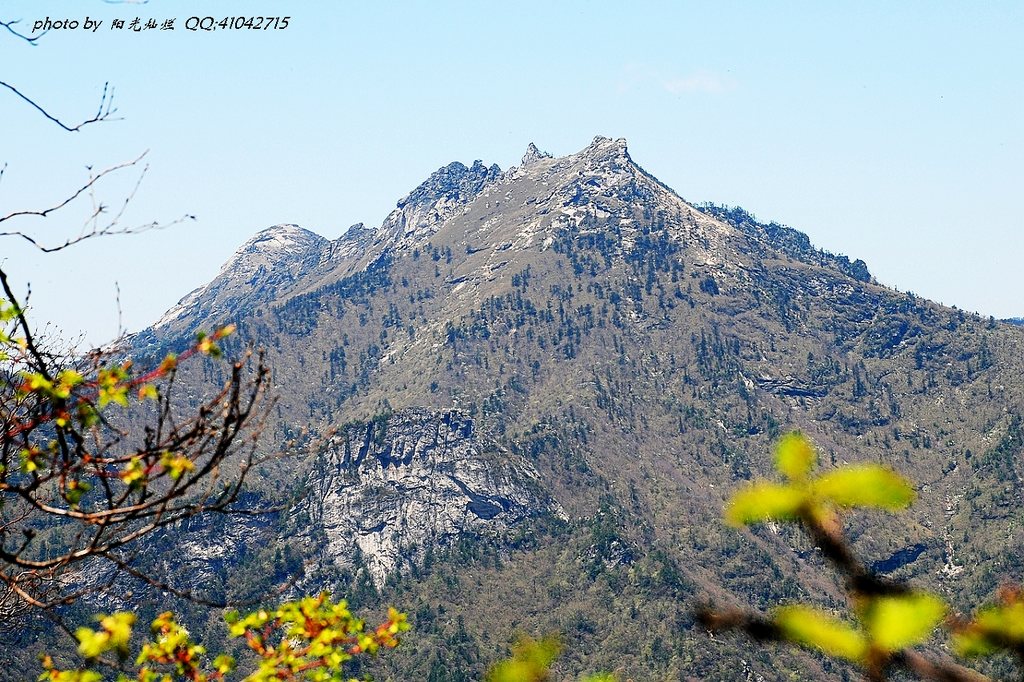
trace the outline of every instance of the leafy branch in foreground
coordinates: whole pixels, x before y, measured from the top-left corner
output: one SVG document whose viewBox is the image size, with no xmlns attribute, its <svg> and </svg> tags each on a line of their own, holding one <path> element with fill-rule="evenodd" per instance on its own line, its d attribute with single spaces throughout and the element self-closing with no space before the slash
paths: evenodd
<svg viewBox="0 0 1024 682">
<path fill-rule="evenodd" d="M 180 355 L 168 355 L 158 366 L 136 375 L 130 361 L 118 361 L 101 352 L 88 359 L 60 355 L 41 346 L 1 270 L 4 297 L 0 297 L 0 588 L 0 620 L 18 619 L 25 608 L 47 609 L 73 601 L 86 592 L 101 590 L 120 573 L 126 573 L 170 591 L 176 591 L 135 568 L 129 551 L 142 537 L 181 520 L 206 513 L 240 513 L 234 505 L 253 460 L 255 443 L 262 427 L 257 411 L 268 375 L 261 359 L 251 368 L 246 358 L 231 365 L 228 381 L 214 396 L 187 413 L 176 407 L 174 384 L 179 364 L 194 356 L 220 356 L 219 341 L 234 330 L 230 325 L 209 336 L 202 335 Z M 116 570 L 104 572 L 96 562 L 103 562 Z"/>
<path fill-rule="evenodd" d="M 947 617 L 948 606 L 939 596 L 904 583 L 881 578 L 856 557 L 844 535 L 841 523 L 843 511 L 859 508 L 872 508 L 894 511 L 907 507 L 916 497 L 910 483 L 891 469 L 873 464 L 852 465 L 814 476 L 818 458 L 812 443 L 798 432 L 783 436 L 775 451 L 775 466 L 785 481 L 755 481 L 735 492 L 725 509 L 725 520 L 737 527 L 768 521 L 799 522 L 823 555 L 842 574 L 854 618 L 841 618 L 816 607 L 801 604 L 781 606 L 767 616 L 753 612 L 704 608 L 697 611 L 697 619 L 711 631 L 739 630 L 757 641 L 781 641 L 808 647 L 858 665 L 870 682 L 885 680 L 893 669 L 902 669 L 924 679 L 952 682 L 982 682 L 991 678 L 947 660 L 937 660 L 912 648 L 926 642 L 940 625 L 952 631 L 955 649 L 966 658 L 1009 650 L 1024 666 L 1024 596 L 1019 589 L 1004 589 L 998 604 L 981 609 L 972 622 Z"/>
<path fill-rule="evenodd" d="M 546 682 L 551 679 L 550 668 L 559 654 L 562 647 L 557 637 L 547 636 L 538 640 L 528 637 L 521 637 L 513 647 L 512 656 L 492 666 L 486 677 L 486 682 Z M 581 682 L 615 682 L 616 678 L 612 674 L 598 673 L 581 678 Z"/>
<path fill-rule="evenodd" d="M 283 604 L 275 610 L 262 610 L 243 616 L 230 611 L 225 617 L 231 637 L 242 639 L 255 657 L 254 671 L 243 679 L 247 682 L 296 681 L 326 682 L 351 680 L 345 674 L 345 664 L 360 655 L 374 655 L 382 648 L 393 648 L 399 644 L 399 635 L 409 629 L 405 614 L 390 608 L 388 619 L 372 629 L 367 629 L 364 621 L 353 616 L 345 601 L 333 602 L 325 592 L 317 597 L 307 597 Z M 135 617 L 127 612 L 98 617 L 99 629 L 80 627 L 75 635 L 79 643 L 78 652 L 86 661 L 86 667 L 68 670 L 60 670 L 49 656 L 43 656 L 44 673 L 39 677 L 40 682 L 101 682 L 107 678 L 100 669 L 121 670 L 117 680 L 208 682 L 231 679 L 237 667 L 234 657 L 222 654 L 210 659 L 205 648 L 193 641 L 187 630 L 178 623 L 170 612 L 158 616 L 151 624 L 151 639 L 139 647 L 132 669 L 120 663 L 129 657 Z M 112 653 L 116 660 L 105 660 Z"/>
</svg>

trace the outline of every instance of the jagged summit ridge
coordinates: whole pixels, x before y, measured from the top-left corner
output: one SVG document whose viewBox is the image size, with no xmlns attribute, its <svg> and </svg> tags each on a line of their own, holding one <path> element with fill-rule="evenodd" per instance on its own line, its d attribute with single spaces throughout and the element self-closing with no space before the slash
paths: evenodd
<svg viewBox="0 0 1024 682">
<path fill-rule="evenodd" d="M 466 167 L 463 163 L 456 161 L 440 168 L 434 172 L 421 184 L 396 204 L 399 209 L 412 205 L 431 204 L 444 199 L 459 201 L 475 196 L 484 186 L 498 177 L 501 171 L 498 165 L 485 166 L 481 160 L 475 160 L 471 167 Z"/>
<path fill-rule="evenodd" d="M 613 159 L 618 162 L 631 164 L 632 160 L 628 152 L 628 144 L 626 138 L 621 138 L 613 139 L 598 135 L 593 140 L 590 145 L 581 152 L 580 155 L 598 160 L 606 160 Z"/>
<path fill-rule="evenodd" d="M 420 241 L 434 233 L 440 224 L 452 216 L 467 203 L 480 194 L 483 189 L 497 181 L 501 175 L 501 168 L 496 164 L 486 166 L 478 159 L 469 168 L 460 162 L 453 162 L 437 170 L 408 195 L 399 201 L 396 208 L 386 218 L 381 228 L 380 242 L 389 241 L 392 248 Z"/>
<path fill-rule="evenodd" d="M 626 139 L 596 136 L 585 149 L 557 158 L 530 142 L 520 164 L 503 172 L 497 164 L 452 162 L 437 169 L 399 202 L 376 230 L 358 223 L 333 242 L 294 224 L 275 225 L 260 231 L 239 248 L 210 284 L 187 295 L 155 325 L 163 328 L 176 319 L 174 330 L 193 332 L 204 318 L 231 313 L 230 306 L 280 304 L 290 297 L 316 291 L 379 263 L 426 248 L 441 229 L 450 248 L 468 254 L 486 252 L 488 257 L 470 259 L 452 281 L 487 282 L 518 253 L 544 251 L 560 239 L 588 239 L 595 235 L 614 234 L 612 252 L 624 258 L 654 230 L 688 252 L 687 259 L 741 280 L 749 266 L 767 252 L 750 248 L 750 240 L 792 257 L 829 268 L 841 262 L 807 256 L 813 248 L 793 250 L 770 233 L 755 232 L 724 215 L 687 203 L 674 191 L 633 161 Z"/>
</svg>

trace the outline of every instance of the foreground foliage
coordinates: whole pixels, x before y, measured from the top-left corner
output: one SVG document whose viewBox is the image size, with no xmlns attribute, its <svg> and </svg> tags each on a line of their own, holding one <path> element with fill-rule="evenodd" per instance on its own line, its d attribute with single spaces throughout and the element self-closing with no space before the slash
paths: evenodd
<svg viewBox="0 0 1024 682">
<path fill-rule="evenodd" d="M 869 681 L 885 680 L 898 668 L 924 679 L 980 682 L 991 678 L 960 665 L 922 653 L 914 648 L 927 643 L 939 627 L 949 630 L 955 650 L 964 658 L 1009 651 L 1024 667 L 1024 594 L 1018 588 L 1004 588 L 996 604 L 983 608 L 969 621 L 949 615 L 949 607 L 939 595 L 873 574 L 853 552 L 841 529 L 842 513 L 849 509 L 872 508 L 893 511 L 905 508 L 916 498 L 910 483 L 889 468 L 873 464 L 847 466 L 815 476 L 818 457 L 812 443 L 800 433 L 791 433 L 779 440 L 774 462 L 784 481 L 755 481 L 735 492 L 724 511 L 726 520 L 735 527 L 770 521 L 798 522 L 822 553 L 843 577 L 852 613 L 842 617 L 813 606 L 801 604 L 782 606 L 767 614 L 709 608 L 698 611 L 698 619 L 712 631 L 739 630 L 759 641 L 782 641 L 808 647 L 859 666 Z"/>
<path fill-rule="evenodd" d="M 326 593 L 285 603 L 275 610 L 260 610 L 244 616 L 230 611 L 225 618 L 231 637 L 242 639 L 255 657 L 254 670 L 243 678 L 248 682 L 278 680 L 341 681 L 351 679 L 345 675 L 345 664 L 360 655 L 374 655 L 382 648 L 393 648 L 399 644 L 399 634 L 409 629 L 406 615 L 390 608 L 388 619 L 374 628 L 367 629 L 364 621 L 353 616 L 344 600 L 334 603 Z M 192 682 L 237 679 L 235 658 L 225 654 L 210 658 L 205 648 L 193 641 L 188 631 L 168 611 L 152 621 L 150 639 L 137 648 L 133 667 L 123 665 L 131 658 L 134 615 L 127 613 L 98 616 L 98 629 L 83 627 L 76 632 L 78 652 L 87 662 L 84 667 L 62 671 L 48 655 L 43 660 L 44 673 L 39 677 L 40 682 L 100 682 L 108 678 L 102 670 L 121 670 L 116 679 L 146 682 L 185 680 Z M 115 655 L 117 660 L 103 660 L 108 655 Z"/>
<path fill-rule="evenodd" d="M 232 512 L 253 461 L 254 446 L 261 429 L 260 405 L 269 372 L 261 361 L 250 367 L 247 356 L 231 365 L 223 387 L 197 408 L 182 408 L 173 390 L 179 365 L 193 357 L 220 357 L 220 340 L 232 333 L 233 325 L 209 335 L 199 334 L 191 346 L 137 373 L 133 363 L 110 352 L 94 351 L 85 358 L 50 348 L 36 336 L 4 273 L 0 270 L 4 296 L 0 298 L 0 621 L 15 621 L 29 608 L 47 610 L 109 585 L 115 576 L 124 572 L 174 593 L 173 589 L 136 568 L 132 548 L 151 533 L 197 515 Z"/>
<path fill-rule="evenodd" d="M 492 666 L 487 675 L 487 682 L 546 682 L 552 679 L 550 668 L 561 651 L 562 647 L 557 637 L 548 636 L 538 640 L 527 637 L 520 638 L 513 648 L 512 656 Z M 581 682 L 614 682 L 616 678 L 610 674 L 598 673 L 581 678 Z"/>
</svg>

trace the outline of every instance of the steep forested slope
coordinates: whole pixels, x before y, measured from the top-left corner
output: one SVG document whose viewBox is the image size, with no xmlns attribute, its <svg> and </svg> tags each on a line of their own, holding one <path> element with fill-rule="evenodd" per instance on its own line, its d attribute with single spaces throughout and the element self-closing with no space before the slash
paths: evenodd
<svg viewBox="0 0 1024 682">
<path fill-rule="evenodd" d="M 472 679 L 502 651 L 515 631 L 563 631 L 569 647 L 561 671 L 611 669 L 636 679 L 788 679 L 790 675 L 843 678 L 849 673 L 808 655 L 753 649 L 710 638 L 692 628 L 687 609 L 702 598 L 767 606 L 789 598 L 833 603 L 840 595 L 812 545 L 786 528 L 733 531 L 719 521 L 724 499 L 739 482 L 769 470 L 771 443 L 785 430 L 801 428 L 818 443 L 826 465 L 874 459 L 896 467 L 919 485 L 920 497 L 908 515 L 855 519 L 855 546 L 885 573 L 918 579 L 963 608 L 977 602 L 1004 578 L 1021 578 L 1022 330 L 876 285 L 863 262 L 815 250 L 804 235 L 785 226 L 759 223 L 741 210 L 689 204 L 633 162 L 623 141 L 598 138 L 580 153 L 554 159 L 531 146 L 521 165 L 503 172 L 483 164 L 445 166 L 403 200 L 378 230 L 357 226 L 333 243 L 289 225 L 258 234 L 214 280 L 133 341 L 136 356 L 156 358 L 198 328 L 233 319 L 241 330 L 228 349 L 267 348 L 278 398 L 262 448 L 290 456 L 266 468 L 252 495 L 290 502 L 259 531 L 239 534 L 226 519 L 196 532 L 232 538 L 234 559 L 201 574 L 204 588 L 245 596 L 303 571 L 295 589 L 331 588 L 353 594 L 360 605 L 393 602 L 411 610 L 416 636 L 377 670 L 384 678 Z M 200 549 L 163 560 L 171 573 L 188 583 L 191 565 L 210 561 Z M 219 376 L 209 366 L 185 379 L 195 390 Z"/>
</svg>

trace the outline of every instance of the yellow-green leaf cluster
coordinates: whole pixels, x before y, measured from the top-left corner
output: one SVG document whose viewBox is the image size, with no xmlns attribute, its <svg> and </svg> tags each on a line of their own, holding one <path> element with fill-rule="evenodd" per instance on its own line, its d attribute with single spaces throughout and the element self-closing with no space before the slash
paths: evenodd
<svg viewBox="0 0 1024 682">
<path fill-rule="evenodd" d="M 866 464 L 843 467 L 816 477 L 810 476 L 819 458 L 810 440 L 796 431 L 783 437 L 776 448 L 775 465 L 787 482 L 754 481 L 734 493 L 725 510 L 725 519 L 733 526 L 742 526 L 769 520 L 789 521 L 807 517 L 819 519 L 828 518 L 832 509 L 863 507 L 893 510 L 904 508 L 915 499 L 914 490 L 905 479 L 890 469 L 876 464 Z"/>
<path fill-rule="evenodd" d="M 559 654 L 561 646 L 557 638 L 550 636 L 538 640 L 528 637 L 522 637 L 513 648 L 513 653 L 511 657 L 493 666 L 486 676 L 487 682 L 542 682 L 549 679 L 549 669 L 551 664 Z"/>
<path fill-rule="evenodd" d="M 170 452 L 164 452 L 160 461 L 161 465 L 171 478 L 176 481 L 180 479 L 184 474 L 195 470 L 195 466 L 194 462 L 184 455 Z"/>
<path fill-rule="evenodd" d="M 97 374 L 98 405 L 101 409 L 112 402 L 124 407 L 128 406 L 127 392 L 128 388 L 128 372 L 129 364 L 117 367 L 100 369 Z"/>
<path fill-rule="evenodd" d="M 275 611 L 261 610 L 243 617 L 233 613 L 227 616 L 230 632 L 234 637 L 244 637 L 248 646 L 260 656 L 256 671 L 246 679 L 250 682 L 268 682 L 281 679 L 307 679 L 315 682 L 342 679 L 344 664 L 358 654 L 375 654 L 381 647 L 392 648 L 399 644 L 398 634 L 409 629 L 406 615 L 390 608 L 388 620 L 370 632 L 366 630 L 364 621 L 353 616 L 345 601 L 333 602 L 325 592 L 318 597 L 308 597 L 284 604 Z"/>
<path fill-rule="evenodd" d="M 146 470 L 140 456 L 132 456 L 119 476 L 127 484 L 133 488 L 138 488 L 146 485 Z"/>
<path fill-rule="evenodd" d="M 841 507 L 870 507 L 889 510 L 905 509 L 915 498 L 915 494 L 908 482 L 892 470 L 872 464 L 845 467 L 821 476 L 814 483 L 814 493 Z"/>
<path fill-rule="evenodd" d="M 793 605 L 776 610 L 774 621 L 780 628 L 785 638 L 796 643 L 818 649 L 827 654 L 855 662 L 863 662 L 868 650 L 868 642 L 863 632 L 851 625 L 815 608 L 802 605 Z"/>
<path fill-rule="evenodd" d="M 79 479 L 69 479 L 64 487 L 63 496 L 73 508 L 78 506 L 83 496 L 92 489 L 92 484 L 86 481 Z"/>
<path fill-rule="evenodd" d="M 40 470 L 46 464 L 46 452 L 35 446 L 30 446 L 19 451 L 20 467 L 23 472 L 28 473 L 32 473 Z"/>
<path fill-rule="evenodd" d="M 406 615 L 390 608 L 387 621 L 368 631 L 363 620 L 353 617 L 345 601 L 333 602 L 326 593 L 316 597 L 307 597 L 286 603 L 273 610 L 263 609 L 244 616 L 231 612 L 225 617 L 232 635 L 243 639 L 257 656 L 256 668 L 245 678 L 245 682 L 279 682 L 283 680 L 315 682 L 345 681 L 344 664 L 355 656 L 397 646 L 400 634 L 409 629 Z M 222 680 L 236 669 L 235 658 L 221 654 L 210 662 L 205 648 L 194 642 L 186 629 L 177 623 L 174 615 L 167 611 L 152 621 L 152 639 L 144 643 L 135 661 L 137 672 L 132 678 L 144 682 L 213 682 Z M 125 612 L 99 617 L 100 629 L 80 628 L 77 633 L 80 654 L 91 661 L 113 650 L 123 658 L 127 653 L 134 616 Z M 44 657 L 40 682 L 100 682 L 104 676 L 90 669 L 58 670 L 50 657 Z"/>
<path fill-rule="evenodd" d="M 937 596 L 927 592 L 916 591 L 905 594 L 876 596 L 866 600 L 861 617 L 873 647 L 884 652 L 889 653 L 920 643 L 927 639 L 946 613 L 946 604 Z"/>
<path fill-rule="evenodd" d="M 17 318 L 19 311 L 17 307 L 9 303 L 6 299 L 0 298 L 0 346 L 13 344 L 13 340 L 5 329 L 7 323 L 11 322 Z M 6 355 L 0 354 L 0 360 L 7 359 Z M 0 353 L 2 353 L 2 349 L 0 349 Z"/>
<path fill-rule="evenodd" d="M 139 400 L 157 400 L 159 396 L 158 388 L 153 383 L 145 383 L 139 388 L 138 394 Z"/>
<path fill-rule="evenodd" d="M 157 616 L 151 626 L 153 640 L 144 644 L 136 660 L 136 665 L 140 666 L 138 678 L 141 682 L 161 682 L 172 679 L 169 674 L 173 671 L 179 678 L 201 682 L 222 679 L 224 674 L 233 669 L 234 659 L 228 656 L 218 656 L 214 663 L 214 671 L 208 671 L 206 661 L 206 648 L 193 642 L 187 630 L 177 623 L 173 614 L 168 611 Z"/>
<path fill-rule="evenodd" d="M 804 481 L 817 464 L 818 458 L 816 451 L 808 439 L 798 432 L 791 432 L 780 439 L 776 447 L 775 456 L 776 469 L 788 479 L 792 481 Z"/>
<path fill-rule="evenodd" d="M 126 652 L 135 618 L 134 614 L 126 613 L 117 613 L 109 615 L 101 615 L 97 617 L 101 628 L 97 631 L 87 627 L 78 628 L 75 635 L 79 642 L 78 653 L 87 659 L 95 658 L 109 651 L 116 650 L 122 653 Z"/>
<path fill-rule="evenodd" d="M 798 486 L 762 481 L 758 481 L 734 493 L 725 511 L 726 520 L 733 526 L 742 526 L 771 519 L 780 520 L 798 520 L 802 508 L 808 500 L 806 492 Z"/>
<path fill-rule="evenodd" d="M 776 610 L 773 620 L 785 639 L 855 663 L 864 664 L 872 655 L 886 657 L 900 650 L 924 642 L 946 614 L 946 605 L 939 597 L 927 592 L 915 591 L 897 595 L 876 595 L 860 598 L 861 607 L 857 609 L 859 625 L 848 623 L 816 608 L 804 605 L 792 605 Z"/>
<path fill-rule="evenodd" d="M 61 670 L 57 669 L 52 657 L 48 655 L 43 655 L 41 659 L 44 672 L 37 678 L 38 682 L 102 682 L 103 676 L 97 671 L 85 669 L 81 670 Z"/>
<path fill-rule="evenodd" d="M 1024 595 L 1015 590 L 1006 590 L 999 603 L 985 607 L 979 610 L 972 621 L 955 632 L 953 638 L 953 644 L 959 654 L 968 657 L 972 657 L 991 654 L 1001 650 L 1011 650 L 1018 651 L 1024 649 Z"/>
</svg>

